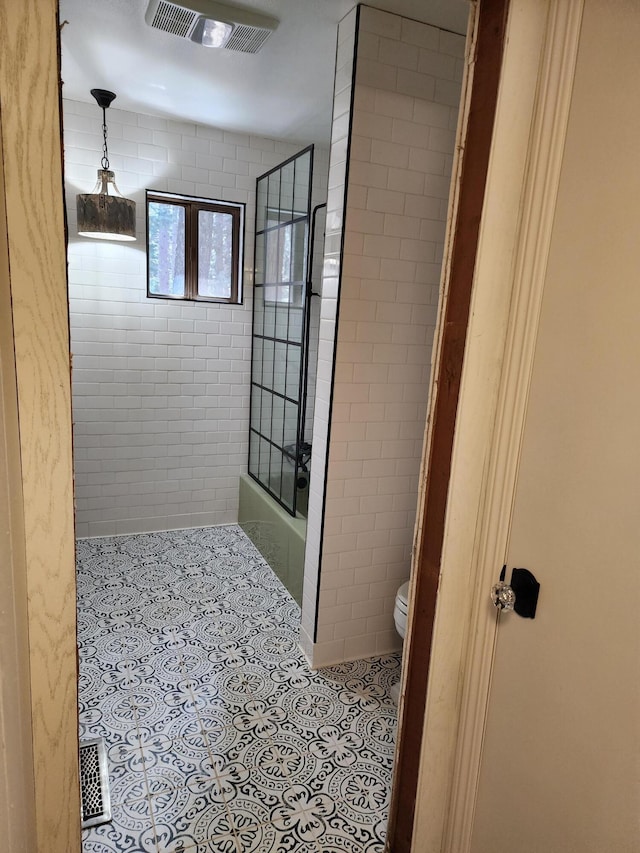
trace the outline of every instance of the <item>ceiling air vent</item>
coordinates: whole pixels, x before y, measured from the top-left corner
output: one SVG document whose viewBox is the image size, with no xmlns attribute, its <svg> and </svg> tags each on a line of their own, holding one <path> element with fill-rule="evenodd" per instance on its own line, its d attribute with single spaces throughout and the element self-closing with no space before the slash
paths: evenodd
<svg viewBox="0 0 640 853">
<path fill-rule="evenodd" d="M 153 27 L 188 39 L 191 32 L 199 17 L 197 13 L 170 2 L 163 0 L 159 0 L 155 5 L 155 10 L 150 22 L 147 14 L 147 22 Z"/>
<path fill-rule="evenodd" d="M 270 35 L 279 25 L 276 19 L 243 8 L 220 3 L 215 0 L 185 0 L 179 3 L 162 0 L 150 0 L 145 17 L 147 24 L 152 27 L 198 43 L 206 47 L 219 48 L 248 53 L 257 53 Z"/>
<path fill-rule="evenodd" d="M 243 25 L 237 25 L 234 29 L 229 39 L 225 45 L 226 49 L 240 51 L 250 53 L 257 53 L 271 33 L 271 30 Z"/>
</svg>

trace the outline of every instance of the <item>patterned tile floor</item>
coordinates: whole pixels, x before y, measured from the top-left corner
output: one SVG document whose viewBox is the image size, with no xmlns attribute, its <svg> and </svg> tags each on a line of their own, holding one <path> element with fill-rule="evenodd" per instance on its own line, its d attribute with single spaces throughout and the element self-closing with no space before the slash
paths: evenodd
<svg viewBox="0 0 640 853">
<path fill-rule="evenodd" d="M 83 853 L 281 853 L 379 853 L 383 850 L 395 738 L 396 710 L 388 688 L 399 676 L 399 656 L 389 656 L 311 672 L 297 646 L 298 608 L 238 525 L 224 527 L 79 541 L 78 566 L 81 740 L 102 735 L 107 745 L 113 821 L 83 832 Z"/>
</svg>

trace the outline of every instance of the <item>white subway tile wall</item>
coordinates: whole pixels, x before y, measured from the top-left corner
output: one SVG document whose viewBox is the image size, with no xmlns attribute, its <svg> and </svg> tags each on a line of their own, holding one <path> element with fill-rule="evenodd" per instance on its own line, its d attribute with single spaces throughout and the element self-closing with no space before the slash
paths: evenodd
<svg viewBox="0 0 640 853">
<path fill-rule="evenodd" d="M 385 653 L 401 646 L 393 621 L 394 598 L 399 585 L 409 577 L 418 484 L 436 318 L 451 169 L 464 59 L 465 38 L 363 6 L 360 13 L 346 212 L 341 205 L 344 189 L 348 98 L 343 97 L 350 84 L 354 21 L 339 50 L 336 97 L 343 109 L 335 115 L 330 164 L 328 229 L 322 312 L 308 547 L 306 556 L 307 598 L 312 596 L 320 548 L 322 552 L 317 634 L 312 642 L 315 602 L 303 602 L 304 649 L 316 666 Z M 340 237 L 344 217 L 345 228 L 332 411 L 330 401 Z M 326 475 L 327 501 L 321 540 L 319 517 L 322 483 L 316 479 L 316 468 L 323 468 L 329 417 L 331 437 Z"/>
<path fill-rule="evenodd" d="M 317 365 L 316 369 L 311 467 L 309 490 L 300 639 L 301 646 L 310 662 L 314 664 L 314 638 L 319 575 L 319 559 L 323 532 L 322 522 L 325 487 L 331 392 L 333 377 L 333 358 L 335 346 L 336 314 L 340 268 L 342 227 L 345 187 L 345 181 L 355 42 L 356 12 L 355 8 L 339 23 L 338 36 L 331 143 L 329 151 L 329 177 L 325 226 L 324 257 L 319 317 L 319 331 L 317 351 L 314 355 Z"/>
<path fill-rule="evenodd" d="M 253 258 L 256 177 L 301 149 L 300 145 L 110 108 L 108 113 L 109 155 L 121 193 L 137 201 L 137 242 L 129 245 L 78 238 L 76 230 L 75 194 L 92 190 L 102 147 L 100 110 L 95 105 L 64 100 L 64 137 L 69 227 L 69 285 L 73 366 L 74 444 L 78 536 L 107 535 L 237 522 L 238 478 L 247 466 Z M 244 305 L 204 304 L 146 298 L 145 188 L 245 203 Z M 323 151 L 316 153 L 318 183 L 322 185 Z M 324 153 L 324 183 L 326 189 L 326 157 Z"/>
</svg>

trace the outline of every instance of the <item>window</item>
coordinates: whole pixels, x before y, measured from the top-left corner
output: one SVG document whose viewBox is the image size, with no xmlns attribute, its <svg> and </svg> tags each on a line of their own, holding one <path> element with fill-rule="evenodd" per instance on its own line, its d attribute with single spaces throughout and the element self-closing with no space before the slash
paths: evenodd
<svg viewBox="0 0 640 853">
<path fill-rule="evenodd" d="M 242 204 L 214 201 L 149 191 L 146 195 L 147 221 L 147 296 L 152 297 L 205 301 L 239 303 L 241 299 L 241 267 L 244 208 Z"/>
</svg>

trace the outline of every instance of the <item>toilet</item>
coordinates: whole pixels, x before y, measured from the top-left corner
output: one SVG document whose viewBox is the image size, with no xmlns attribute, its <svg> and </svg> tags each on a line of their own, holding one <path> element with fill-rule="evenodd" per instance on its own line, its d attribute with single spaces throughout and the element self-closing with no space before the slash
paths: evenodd
<svg viewBox="0 0 640 853">
<path fill-rule="evenodd" d="M 409 580 L 400 586 L 396 595 L 394 611 L 394 618 L 396 629 L 401 638 L 404 640 L 406 632 L 409 589 Z"/>
<path fill-rule="evenodd" d="M 394 610 L 394 620 L 397 632 L 404 641 L 406 633 L 408 605 L 409 587 L 409 580 L 400 586 L 396 594 Z M 400 681 L 390 686 L 390 691 L 397 705 L 399 703 Z"/>
</svg>

